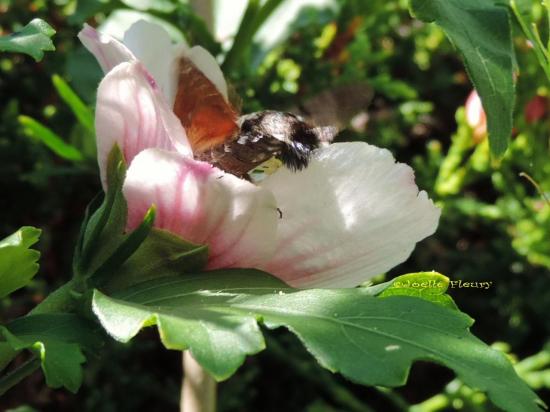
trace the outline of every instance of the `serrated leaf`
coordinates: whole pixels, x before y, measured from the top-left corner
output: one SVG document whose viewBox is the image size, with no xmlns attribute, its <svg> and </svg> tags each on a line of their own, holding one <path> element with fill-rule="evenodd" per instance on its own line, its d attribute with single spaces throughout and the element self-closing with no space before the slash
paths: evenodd
<svg viewBox="0 0 550 412">
<path fill-rule="evenodd" d="M 18 231 L 11 235 L 0 241 L 0 298 L 3 298 L 16 290 L 27 285 L 37 272 L 39 267 L 37 262 L 40 256 L 39 252 L 29 248 L 38 241 L 41 230 L 33 227 L 22 227 Z"/>
<path fill-rule="evenodd" d="M 0 326 L 0 333 L 8 344 L 16 351 L 27 349 L 32 351 L 40 358 L 42 367 L 48 386 L 58 388 L 63 386 L 75 394 L 82 382 L 82 364 L 86 360 L 82 350 L 94 350 L 102 343 L 95 324 L 76 315 L 75 314 L 46 314 L 32 315 L 17 319 L 4 326 Z"/>
<path fill-rule="evenodd" d="M 195 359 L 218 379 L 225 379 L 232 375 L 243 362 L 246 356 L 261 351 L 266 347 L 254 313 L 231 312 L 223 309 L 227 300 L 232 297 L 242 294 L 249 296 L 256 294 L 275 293 L 285 289 L 285 285 L 280 281 L 253 270 L 234 271 L 229 270 L 174 277 L 167 277 L 140 284 L 137 288 L 131 288 L 116 295 L 120 299 L 113 299 L 96 290 L 94 294 L 93 309 L 107 331 L 116 339 L 124 342 L 130 340 L 143 326 L 158 325 L 162 343 L 169 349 L 185 350 L 189 348 Z M 148 302 L 156 300 L 155 296 L 163 300 L 163 304 L 150 309 Z M 184 306 L 178 298 L 179 293 L 186 297 Z M 178 292 L 174 295 L 166 295 L 166 291 L 171 289 Z M 215 304 L 220 304 L 221 310 Z"/>
<path fill-rule="evenodd" d="M 452 309 L 458 309 L 452 298 L 446 294 L 449 284 L 449 278 L 437 272 L 419 272 L 417 273 L 407 274 L 396 277 L 390 282 L 389 286 L 378 295 L 379 297 L 400 296 L 409 296 L 418 297 L 431 302 L 443 305 Z"/>
<path fill-rule="evenodd" d="M 67 143 L 58 135 L 53 131 L 44 125 L 32 118 L 21 114 L 17 119 L 23 128 L 23 133 L 29 137 L 40 141 L 56 154 L 65 159 L 73 161 L 79 161 L 83 160 L 83 156 L 79 150 L 73 146 Z"/>
<path fill-rule="evenodd" d="M 17 52 L 28 54 L 36 60 L 34 61 L 40 61 L 43 57 L 45 51 L 51 51 L 56 50 L 50 38 L 55 34 L 55 30 L 49 25 L 41 19 L 34 19 L 18 31 L 6 36 L 0 37 L 0 51 Z"/>
<path fill-rule="evenodd" d="M 492 349 L 470 334 L 471 319 L 463 313 L 417 298 L 407 296 L 373 297 L 364 288 L 329 290 L 298 290 L 287 287 L 279 280 L 256 270 L 226 270 L 159 279 L 141 284 L 110 297 L 96 290 L 93 299 L 93 309 L 105 329 L 118 340 L 127 341 L 137 334 L 142 327 L 156 324 L 165 347 L 182 350 L 190 349 L 196 360 L 217 379 L 224 379 L 231 375 L 247 356 L 262 350 L 264 342 L 255 321 L 260 321 L 269 328 L 286 327 L 298 336 L 307 348 L 325 368 L 341 373 L 356 382 L 367 385 L 398 386 L 404 384 L 411 366 L 416 359 L 429 360 L 450 367 L 467 384 L 486 392 L 495 404 L 508 411 L 537 411 L 536 396 L 516 374 L 504 355 Z"/>
<path fill-rule="evenodd" d="M 512 130 L 512 118 L 515 96 L 513 73 L 514 52 L 511 37 L 511 29 L 507 10 L 492 0 L 410 0 L 411 12 L 419 19 L 426 22 L 434 22 L 442 28 L 450 40 L 458 49 L 464 58 L 465 67 L 480 97 L 487 116 L 488 129 L 491 151 L 495 156 L 500 156 L 506 151 Z"/>
<path fill-rule="evenodd" d="M 79 122 L 88 132 L 93 133 L 95 132 L 94 125 L 94 115 L 92 111 L 79 97 L 67 83 L 64 79 L 57 75 L 52 75 L 52 82 L 59 95 L 72 111 L 77 118 Z"/>
</svg>

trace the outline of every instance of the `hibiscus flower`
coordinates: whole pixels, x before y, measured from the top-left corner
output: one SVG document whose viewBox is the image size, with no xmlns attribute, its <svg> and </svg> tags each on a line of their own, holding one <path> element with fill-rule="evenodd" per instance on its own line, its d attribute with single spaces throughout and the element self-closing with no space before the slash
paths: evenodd
<svg viewBox="0 0 550 412">
<path fill-rule="evenodd" d="M 414 172 L 408 165 L 396 163 L 390 151 L 361 142 L 331 144 L 315 150 L 307 168 L 296 172 L 282 167 L 260 182 L 254 183 L 225 172 L 209 164 L 195 159 L 184 128 L 173 110 L 177 87 L 178 60 L 183 56 L 191 61 L 227 100 L 227 85 L 216 60 L 203 48 L 172 44 L 169 35 L 159 26 L 141 20 L 127 31 L 122 43 L 87 26 L 79 34 L 81 41 L 94 54 L 105 73 L 97 92 L 96 123 L 99 168 L 104 188 L 107 157 L 114 145 L 118 143 L 129 166 L 123 187 L 128 206 L 128 230 L 136 228 L 151 205 L 156 205 L 155 227 L 169 231 L 189 241 L 209 246 L 208 269 L 236 267 L 262 269 L 297 287 L 354 287 L 408 259 L 416 243 L 435 232 L 441 212 L 423 191 L 419 191 L 414 180 Z"/>
</svg>

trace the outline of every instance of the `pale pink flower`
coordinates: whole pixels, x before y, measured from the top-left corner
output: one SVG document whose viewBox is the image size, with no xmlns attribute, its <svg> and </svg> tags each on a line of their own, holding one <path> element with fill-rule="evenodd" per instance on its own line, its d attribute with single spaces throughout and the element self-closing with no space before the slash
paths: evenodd
<svg viewBox="0 0 550 412">
<path fill-rule="evenodd" d="M 171 109 L 175 93 L 175 64 L 179 56 L 186 55 L 227 97 L 227 87 L 220 69 L 211 55 L 200 47 L 189 48 L 184 45 L 174 46 L 163 29 L 145 22 L 138 22 L 126 33 L 123 44 L 86 26 L 78 37 L 97 58 L 106 74 L 97 91 L 96 124 L 99 166 L 104 185 L 107 155 L 115 143 L 119 145 L 129 166 L 123 188 L 128 204 L 128 230 L 136 227 L 152 203 L 157 207 L 156 227 L 168 230 L 190 241 L 209 246 L 208 268 L 248 267 L 266 270 L 296 287 L 352 287 L 407 260 L 417 242 L 435 232 L 440 213 L 424 191 L 418 192 L 411 167 L 396 162 L 389 151 L 359 142 L 334 144 L 316 150 L 306 170 L 293 172 L 283 167 L 257 184 L 245 181 L 203 162 L 194 160 L 185 131 Z"/>
<path fill-rule="evenodd" d="M 480 141 L 487 136 L 487 121 L 486 114 L 483 108 L 481 100 L 478 94 L 475 90 L 472 90 L 467 99 L 465 104 L 466 116 L 466 120 L 469 125 L 473 130 L 473 136 L 476 141 Z"/>
</svg>

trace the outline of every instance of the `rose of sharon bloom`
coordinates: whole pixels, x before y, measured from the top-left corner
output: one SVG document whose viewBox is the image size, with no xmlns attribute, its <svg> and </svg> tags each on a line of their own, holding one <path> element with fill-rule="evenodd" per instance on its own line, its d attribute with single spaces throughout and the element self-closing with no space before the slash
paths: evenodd
<svg viewBox="0 0 550 412">
<path fill-rule="evenodd" d="M 151 204 L 157 207 L 156 227 L 167 230 L 187 240 L 209 246 L 208 268 L 248 267 L 262 269 L 297 287 L 353 287 L 378 274 L 386 271 L 407 259 L 416 243 L 435 232 L 441 214 L 424 191 L 420 192 L 415 184 L 413 170 L 405 164 L 396 163 L 390 152 L 361 142 L 333 144 L 315 151 L 308 168 L 294 173 L 283 167 L 257 184 L 241 179 L 194 158 L 184 129 L 172 110 L 176 81 L 176 69 L 179 56 L 185 55 L 204 73 L 223 95 L 227 97 L 227 86 L 215 59 L 202 48 L 172 45 L 167 33 L 157 26 L 141 21 L 132 26 L 125 35 L 123 44 L 86 26 L 78 37 L 96 57 L 106 74 L 99 86 L 97 97 L 96 123 L 99 166 L 104 186 L 107 155 L 115 143 L 119 145 L 129 166 L 123 188 L 128 205 L 128 230 L 136 228 Z"/>
</svg>

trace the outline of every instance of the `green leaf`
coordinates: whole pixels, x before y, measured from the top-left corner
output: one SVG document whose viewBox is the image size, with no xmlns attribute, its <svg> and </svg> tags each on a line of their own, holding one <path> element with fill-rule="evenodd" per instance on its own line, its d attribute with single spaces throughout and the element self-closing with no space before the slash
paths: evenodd
<svg viewBox="0 0 550 412">
<path fill-rule="evenodd" d="M 104 263 L 123 240 L 127 216 L 127 205 L 122 193 L 122 187 L 126 172 L 126 165 L 119 147 L 115 145 L 109 155 L 107 163 L 107 192 L 101 205 L 91 216 L 84 231 L 80 250 L 76 249 L 75 254 L 80 257 L 76 265 L 76 271 L 82 274 L 91 274 Z"/>
<path fill-rule="evenodd" d="M 95 350 L 102 343 L 95 324 L 76 315 L 75 314 L 58 314 L 46 314 L 32 315 L 17 319 L 5 326 L 0 326 L 0 332 L 9 345 L 16 351 L 27 349 L 33 351 L 39 358 L 48 386 L 56 388 L 63 386 L 72 392 L 76 392 L 82 383 L 82 363 L 86 362 L 83 350 Z"/>
<path fill-rule="evenodd" d="M 231 71 L 235 65 L 241 61 L 242 57 L 251 46 L 254 35 L 266 20 L 284 0 L 267 0 L 263 4 L 258 0 L 250 0 L 244 13 L 232 45 L 225 57 L 221 68 L 225 72 Z"/>
<path fill-rule="evenodd" d="M 199 270 L 206 265 L 208 250 L 206 246 L 193 244 L 165 231 L 152 228 L 155 216 L 155 208 L 152 206 L 140 226 L 130 233 L 126 233 L 127 205 L 122 192 L 126 169 L 122 153 L 116 145 L 109 155 L 107 170 L 108 189 L 104 201 L 85 224 L 83 238 L 79 241 L 75 252 L 76 262 L 75 267 L 78 274 L 93 278 L 94 286 L 100 286 L 108 290 L 115 290 L 133 285 L 140 282 L 162 276 L 181 274 L 186 272 Z"/>
<path fill-rule="evenodd" d="M 227 270 L 158 279 L 141 284 L 110 297 L 96 290 L 93 299 L 93 310 L 103 326 L 116 340 L 127 341 L 137 334 L 143 326 L 157 325 L 163 344 L 169 349 L 190 350 L 197 361 L 217 379 L 225 379 L 235 372 L 246 356 L 263 350 L 264 342 L 256 321 L 270 328 L 286 327 L 298 336 L 307 348 L 326 369 L 339 372 L 355 382 L 366 385 L 399 386 L 405 383 L 412 363 L 416 360 L 428 360 L 450 367 L 466 384 L 486 392 L 496 405 L 510 411 L 537 411 L 536 396 L 518 376 L 504 355 L 492 349 L 470 334 L 471 319 L 463 313 L 418 298 L 406 296 L 374 297 L 364 288 L 329 290 L 298 290 L 287 287 L 279 280 L 256 270 Z"/>
<path fill-rule="evenodd" d="M 514 52 L 511 37 L 511 29 L 507 10 L 503 7 L 495 4 L 494 0 L 411 0 L 411 12 L 419 19 L 426 22 L 434 22 L 442 28 L 450 40 L 458 49 L 464 58 L 466 69 L 481 99 L 486 112 L 491 150 L 494 155 L 500 156 L 506 151 L 512 130 L 512 118 L 515 96 L 513 73 Z"/>
<path fill-rule="evenodd" d="M 73 112 L 82 126 L 91 133 L 95 133 L 94 128 L 94 115 L 91 109 L 84 103 L 67 83 L 58 75 L 52 75 L 52 81 L 54 86 L 60 96 Z"/>
<path fill-rule="evenodd" d="M 105 328 L 115 339 L 125 342 L 137 334 L 142 327 L 157 324 L 163 344 L 170 349 L 184 350 L 189 348 L 196 360 L 218 379 L 224 379 L 232 375 L 243 362 L 246 355 L 257 353 L 266 347 L 254 313 L 247 311 L 233 313 L 226 305 L 228 299 L 239 295 L 250 296 L 268 293 L 278 293 L 286 288 L 281 281 L 253 270 L 229 271 L 213 272 L 157 279 L 126 290 L 113 299 L 96 290 L 93 299 L 93 309 Z M 149 307 L 149 302 L 155 303 L 155 308 Z M 166 293 L 172 289 L 175 293 Z"/>
<path fill-rule="evenodd" d="M 116 275 L 109 280 L 105 287 L 109 290 L 121 290 L 159 276 L 173 276 L 180 275 L 184 272 L 195 272 L 203 268 L 207 264 L 208 247 L 190 243 L 166 231 L 158 229 L 153 229 L 145 240 L 134 254 L 116 270 Z"/>
<path fill-rule="evenodd" d="M 417 297 L 454 309 L 459 310 L 453 300 L 446 292 L 449 286 L 449 278 L 436 272 L 420 272 L 417 273 L 402 275 L 395 278 L 391 281 L 389 286 L 378 295 L 379 297 L 400 296 L 410 296 Z"/>
<path fill-rule="evenodd" d="M 36 139 L 44 144 L 56 154 L 65 159 L 73 161 L 79 161 L 83 160 L 83 157 L 79 150 L 73 146 L 63 141 L 63 139 L 50 129 L 30 117 L 23 115 L 18 116 L 19 123 L 23 126 L 23 132 L 29 137 Z"/>
<path fill-rule="evenodd" d="M 39 240 L 41 230 L 33 227 L 22 227 L 18 231 L 11 235 L 0 241 L 0 298 L 3 298 L 16 290 L 27 285 L 37 272 L 39 267 L 37 262 L 40 256 L 39 252 L 29 248 Z"/>
<path fill-rule="evenodd" d="M 114 271 L 119 269 L 140 247 L 151 231 L 154 222 L 156 210 L 153 205 L 146 213 L 141 224 L 133 231 L 124 236 L 114 250 L 111 250 L 107 258 L 93 273 L 94 281 L 95 286 L 103 285 L 105 281 L 112 277 Z"/>
<path fill-rule="evenodd" d="M 49 25 L 41 19 L 34 19 L 19 31 L 13 33 L 7 36 L 0 37 L 0 51 L 17 52 L 28 54 L 36 60 L 34 61 L 40 61 L 43 57 L 45 51 L 51 51 L 56 50 L 50 38 L 55 34 L 55 30 Z"/>
</svg>

